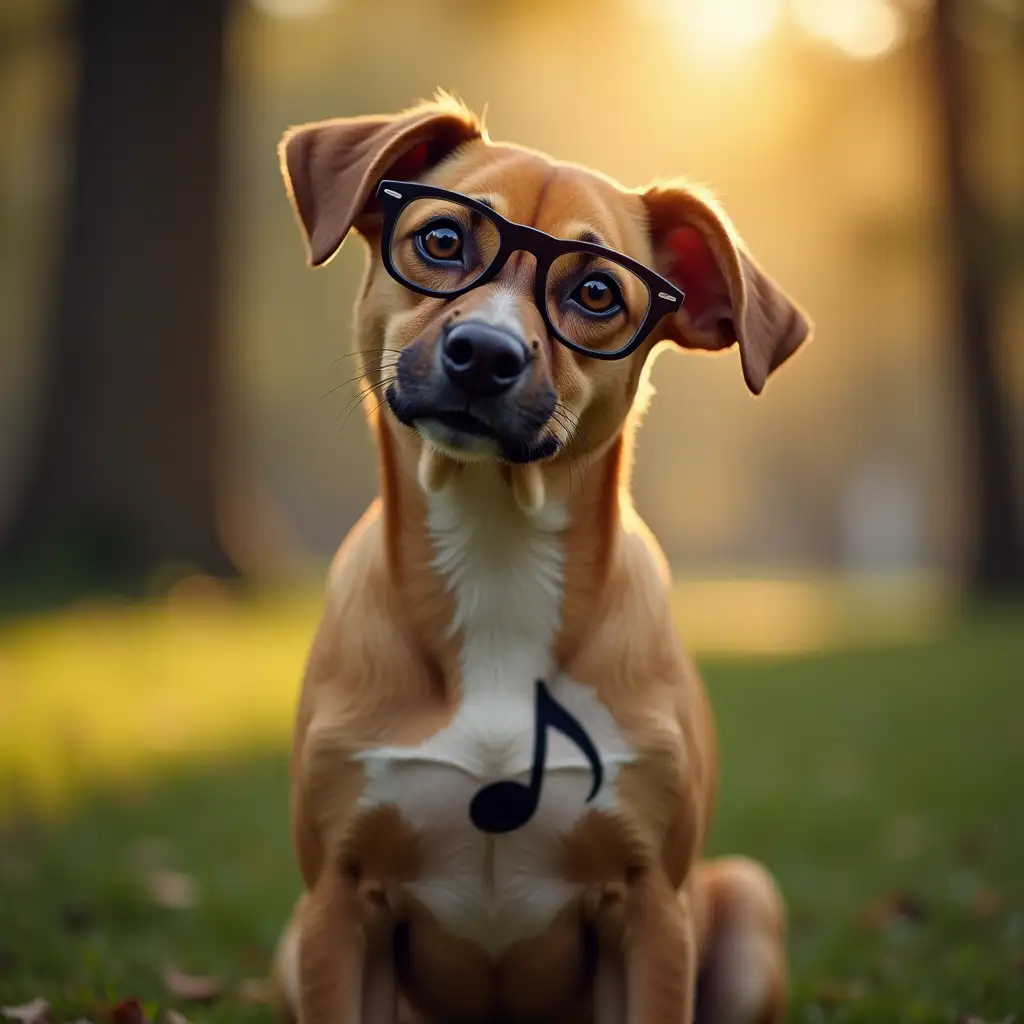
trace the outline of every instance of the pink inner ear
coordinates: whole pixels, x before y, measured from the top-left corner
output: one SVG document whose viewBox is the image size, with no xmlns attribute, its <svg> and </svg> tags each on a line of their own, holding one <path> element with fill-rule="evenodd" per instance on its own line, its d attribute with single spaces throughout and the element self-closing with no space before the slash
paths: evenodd
<svg viewBox="0 0 1024 1024">
<path fill-rule="evenodd" d="M 670 260 L 666 276 L 685 292 L 684 308 L 693 322 L 699 321 L 702 315 L 715 305 L 721 305 L 722 299 L 728 301 L 728 292 L 715 258 L 702 232 L 689 224 L 672 229 L 665 237 L 665 243 L 670 254 Z"/>
<path fill-rule="evenodd" d="M 425 141 L 417 145 L 392 165 L 388 175 L 397 179 L 409 180 L 418 178 L 426 166 L 429 148 Z"/>
</svg>

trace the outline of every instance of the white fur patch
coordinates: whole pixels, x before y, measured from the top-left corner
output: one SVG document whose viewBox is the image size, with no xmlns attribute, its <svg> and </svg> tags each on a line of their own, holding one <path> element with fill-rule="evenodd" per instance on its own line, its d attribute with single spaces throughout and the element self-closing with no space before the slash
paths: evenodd
<svg viewBox="0 0 1024 1024">
<path fill-rule="evenodd" d="M 760 1018 L 770 995 L 770 979 L 769 975 L 773 946 L 769 940 L 757 931 L 747 927 L 728 935 L 717 950 L 716 969 L 716 991 L 719 1001 L 716 1005 L 728 1014 L 728 1019 L 737 1023 L 752 1022 Z"/>
<path fill-rule="evenodd" d="M 417 747 L 382 747 L 361 754 L 369 778 L 363 805 L 395 804 L 419 834 L 425 859 L 423 875 L 409 888 L 446 928 L 497 955 L 522 938 L 541 933 L 576 891 L 559 876 L 560 839 L 588 809 L 615 809 L 618 768 L 635 757 L 607 708 L 598 701 L 594 690 L 555 673 L 551 653 L 561 616 L 564 550 L 561 534 L 568 521 L 564 508 L 549 504 L 530 516 L 521 509 L 493 464 L 467 467 L 440 492 L 428 495 L 430 529 L 436 543 L 436 565 L 448 580 L 456 602 L 451 632 L 461 639 L 461 703 L 450 725 Z M 485 783 L 509 778 L 527 782 L 533 754 L 536 680 L 545 680 L 553 697 L 581 723 L 602 756 L 605 783 L 590 804 L 586 803 L 593 779 L 585 754 L 560 732 L 549 730 L 547 766 L 536 815 L 522 829 L 494 837 L 478 831 L 469 819 L 469 804 Z"/>
<path fill-rule="evenodd" d="M 519 288 L 514 282 L 496 282 L 491 288 L 487 299 L 473 314 L 473 320 L 479 319 L 494 327 L 504 329 L 518 336 L 523 333 L 523 325 L 518 310 L 518 303 L 521 296 Z"/>
<path fill-rule="evenodd" d="M 299 995 L 298 931 L 293 920 L 287 927 L 279 942 L 275 958 L 275 971 L 282 994 L 295 1015 L 298 1015 Z"/>
</svg>

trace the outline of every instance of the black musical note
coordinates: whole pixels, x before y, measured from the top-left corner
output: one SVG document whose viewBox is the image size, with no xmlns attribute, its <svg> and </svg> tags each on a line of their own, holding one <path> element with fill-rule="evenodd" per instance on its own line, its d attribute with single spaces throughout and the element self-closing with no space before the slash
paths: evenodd
<svg viewBox="0 0 1024 1024">
<path fill-rule="evenodd" d="M 586 802 L 593 800 L 603 783 L 603 767 L 597 749 L 579 722 L 552 697 L 543 679 L 536 682 L 535 715 L 535 739 L 530 781 L 526 783 L 510 780 L 502 780 L 489 784 L 477 792 L 470 803 L 469 814 L 474 826 L 485 833 L 498 834 L 513 831 L 526 825 L 536 812 L 539 803 L 547 752 L 547 731 L 549 727 L 557 729 L 577 745 L 589 761 L 593 777 L 593 784 Z"/>
</svg>

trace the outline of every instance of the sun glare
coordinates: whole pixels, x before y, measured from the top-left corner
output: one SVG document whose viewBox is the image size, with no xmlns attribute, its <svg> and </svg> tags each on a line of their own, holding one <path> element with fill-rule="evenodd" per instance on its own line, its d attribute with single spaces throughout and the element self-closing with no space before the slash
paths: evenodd
<svg viewBox="0 0 1024 1024">
<path fill-rule="evenodd" d="M 633 8 L 642 16 L 670 23 L 676 30 L 686 48 L 696 57 L 717 61 L 745 54 L 770 34 L 779 21 L 782 11 L 782 0 L 633 0 Z"/>
<path fill-rule="evenodd" d="M 299 19 L 317 16 L 326 12 L 333 4 L 333 0 L 252 0 L 253 6 L 263 13 L 272 17 L 283 19 Z"/>
<path fill-rule="evenodd" d="M 684 25 L 693 35 L 695 45 L 713 55 L 737 54 L 747 51 L 771 32 L 779 20 L 781 4 L 778 0 L 696 0 L 684 6 Z"/>
<path fill-rule="evenodd" d="M 901 41 L 905 28 L 900 12 L 888 0 L 794 0 L 794 13 L 798 22 L 807 33 L 831 44 L 855 59 L 867 60 L 881 57 L 891 51 Z"/>
</svg>

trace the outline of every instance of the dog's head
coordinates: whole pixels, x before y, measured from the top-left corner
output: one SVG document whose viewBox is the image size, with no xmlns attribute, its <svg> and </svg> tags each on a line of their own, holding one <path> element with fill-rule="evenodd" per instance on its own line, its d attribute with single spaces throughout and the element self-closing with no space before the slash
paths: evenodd
<svg viewBox="0 0 1024 1024">
<path fill-rule="evenodd" d="M 491 143 L 478 119 L 455 101 L 444 98 L 397 115 L 341 119 L 300 126 L 286 133 L 281 145 L 282 168 L 313 266 L 328 262 L 353 227 L 369 242 L 371 257 L 357 321 L 360 351 L 376 360 L 370 375 L 395 417 L 435 448 L 461 461 L 489 458 L 521 463 L 551 458 L 578 445 L 594 450 L 618 434 L 632 407 L 647 356 L 656 341 L 669 338 L 684 347 L 716 351 L 738 344 L 746 383 L 753 393 L 809 337 L 809 321 L 752 259 L 721 210 L 706 196 L 680 182 L 662 182 L 645 189 L 627 190 L 602 175 L 515 146 Z M 439 189 L 470 197 L 469 205 L 438 194 Z M 417 183 L 428 187 L 383 186 L 382 180 Z M 538 234 L 582 244 L 582 251 Z M 600 246 L 624 255 L 625 261 L 599 251 Z"/>
</svg>

